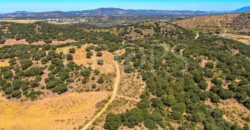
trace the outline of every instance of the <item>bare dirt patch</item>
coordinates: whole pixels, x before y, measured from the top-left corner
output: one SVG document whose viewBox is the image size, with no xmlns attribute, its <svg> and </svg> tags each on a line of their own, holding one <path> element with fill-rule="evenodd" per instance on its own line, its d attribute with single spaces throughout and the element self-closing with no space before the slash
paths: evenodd
<svg viewBox="0 0 250 130">
<path fill-rule="evenodd" d="M 242 127 L 246 124 L 250 125 L 250 122 L 245 119 L 250 117 L 250 111 L 245 107 L 241 104 L 239 103 L 234 99 L 221 100 L 221 103 L 216 104 L 212 103 L 210 99 L 205 101 L 205 104 L 210 105 L 213 109 L 218 108 L 224 111 L 225 112 L 223 118 L 227 121 L 232 123 L 236 123 Z"/>
<path fill-rule="evenodd" d="M 72 129 L 81 125 L 85 121 L 89 120 L 94 115 L 97 110 L 96 105 L 100 102 L 107 99 L 112 94 L 109 92 L 91 92 L 87 93 L 69 93 L 62 95 L 33 102 L 32 101 L 20 102 L 12 102 L 0 97 L 0 105 L 1 108 L 0 113 L 0 129 L 15 129 L 22 130 L 26 129 L 45 130 L 43 129 L 50 130 L 59 129 L 63 130 L 67 130 Z"/>
<path fill-rule="evenodd" d="M 124 96 L 128 98 L 128 99 L 131 98 L 136 100 L 140 100 L 140 96 L 144 91 L 146 84 L 147 83 L 144 83 L 140 74 L 138 73 L 126 74 L 128 73 L 122 72 L 121 77 L 121 81 L 120 86 L 121 86 L 118 92 L 118 95 L 122 97 Z"/>
<path fill-rule="evenodd" d="M 232 34 L 222 34 L 222 37 L 235 40 L 241 42 L 245 44 L 250 45 L 250 36 L 246 35 L 242 35 Z"/>
<path fill-rule="evenodd" d="M 102 57 L 97 57 L 95 51 L 91 51 L 93 52 L 93 56 L 90 58 L 86 58 L 87 53 L 86 53 L 85 49 L 92 44 L 86 44 L 82 46 L 80 47 L 82 48 L 78 48 L 75 46 L 65 47 L 57 49 L 57 53 L 63 52 L 64 54 L 68 54 L 70 48 L 75 48 L 76 50 L 74 54 L 71 55 L 73 55 L 73 59 L 74 63 L 79 64 L 77 65 L 82 65 L 86 67 L 91 67 L 93 69 L 97 69 L 101 71 L 101 73 L 106 73 L 104 74 L 110 73 L 114 73 L 115 71 L 114 67 L 115 68 L 113 64 L 114 56 L 112 53 L 105 51 L 101 51 L 102 53 Z M 101 59 L 105 62 L 104 63 L 103 65 L 98 65 L 98 62 L 96 62 L 100 59 Z"/>
<path fill-rule="evenodd" d="M 9 61 L 10 60 L 3 60 L 1 61 L 0 59 L 0 67 L 6 67 L 10 66 Z"/>
<path fill-rule="evenodd" d="M 224 15 L 219 15 L 203 16 L 199 16 L 191 18 L 175 21 L 173 22 L 176 24 L 185 28 L 197 28 L 209 30 L 216 30 L 218 28 L 227 28 L 228 23 L 230 23 L 241 14 L 226 14 Z"/>
<path fill-rule="evenodd" d="M 229 100 L 224 100 L 219 104 L 219 108 L 225 111 L 225 114 L 223 118 L 228 121 L 231 122 L 239 124 L 242 128 L 243 127 L 245 123 L 249 125 L 250 125 L 250 122 L 247 122 L 243 119 L 250 117 L 250 111 L 245 107 L 241 104 L 239 103 L 234 99 L 227 99 Z"/>
<path fill-rule="evenodd" d="M 36 20 L 32 19 L 34 20 L 30 19 L 18 19 L 20 20 L 14 19 L 3 19 L 3 21 L 7 22 L 20 23 L 28 24 L 29 23 L 34 23 L 40 21 L 44 21 L 42 20 Z"/>
</svg>

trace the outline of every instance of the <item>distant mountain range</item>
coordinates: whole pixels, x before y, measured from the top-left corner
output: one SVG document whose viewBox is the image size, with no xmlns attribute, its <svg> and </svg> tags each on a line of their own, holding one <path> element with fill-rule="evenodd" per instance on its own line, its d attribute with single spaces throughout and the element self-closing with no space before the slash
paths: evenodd
<svg viewBox="0 0 250 130">
<path fill-rule="evenodd" d="M 246 12 L 250 12 L 250 6 L 246 7 L 245 7 L 232 11 L 220 11 L 222 12 L 214 11 L 199 11 L 179 10 L 181 11 L 175 10 L 134 10 L 130 9 L 128 10 L 116 8 L 101 8 L 92 10 L 72 11 L 64 12 L 60 11 L 40 12 L 35 12 L 19 11 L 12 13 L 10 13 L 0 14 L 0 18 L 52 18 L 67 17 L 71 17 L 90 16 L 136 16 L 140 15 L 157 16 L 194 16 L 205 15 L 214 14 L 233 13 Z"/>
<path fill-rule="evenodd" d="M 250 12 L 250 6 L 248 6 L 235 10 L 235 12 Z"/>
</svg>

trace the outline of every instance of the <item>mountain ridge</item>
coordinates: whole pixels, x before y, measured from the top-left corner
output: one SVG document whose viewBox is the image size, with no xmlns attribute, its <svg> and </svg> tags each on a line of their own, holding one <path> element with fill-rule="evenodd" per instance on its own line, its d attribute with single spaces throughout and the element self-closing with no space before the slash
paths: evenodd
<svg viewBox="0 0 250 130">
<path fill-rule="evenodd" d="M 7 13 L 1 14 L 0 12 L 0 18 L 49 18 L 68 17 L 72 17 L 91 16 L 137 16 L 141 15 L 156 16 L 195 16 L 205 15 L 218 14 L 237 13 L 246 12 L 250 11 L 250 6 L 246 6 L 239 9 L 237 9 L 233 11 L 202 11 L 196 10 L 198 11 L 184 10 L 164 10 L 144 9 L 131 9 L 111 8 L 99 8 L 90 10 L 72 11 L 65 11 L 67 12 L 61 11 L 57 11 L 37 12 L 18 11 L 11 13 Z"/>
</svg>

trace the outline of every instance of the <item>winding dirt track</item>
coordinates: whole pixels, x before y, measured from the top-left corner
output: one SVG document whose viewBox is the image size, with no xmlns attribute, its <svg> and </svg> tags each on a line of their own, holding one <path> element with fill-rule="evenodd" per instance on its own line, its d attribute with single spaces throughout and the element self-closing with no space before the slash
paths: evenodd
<svg viewBox="0 0 250 130">
<path fill-rule="evenodd" d="M 83 130 L 87 130 L 100 116 L 106 111 L 108 107 L 114 100 L 117 94 L 118 89 L 120 81 L 120 70 L 119 65 L 115 60 L 114 63 L 116 70 L 116 75 L 117 75 L 115 80 L 114 83 L 112 96 L 108 102 L 107 104 L 106 102 L 106 104 L 99 113 L 92 118 L 82 129 Z"/>
</svg>

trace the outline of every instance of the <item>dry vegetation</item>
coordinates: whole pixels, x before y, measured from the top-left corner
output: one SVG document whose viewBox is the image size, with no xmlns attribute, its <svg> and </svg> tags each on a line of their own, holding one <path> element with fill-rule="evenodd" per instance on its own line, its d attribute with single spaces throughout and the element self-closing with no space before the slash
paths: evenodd
<svg viewBox="0 0 250 130">
<path fill-rule="evenodd" d="M 227 28 L 227 25 L 232 22 L 235 18 L 236 18 L 241 14 L 224 14 L 226 15 L 221 15 L 203 16 L 199 16 L 186 19 L 175 21 L 173 22 L 176 24 L 185 28 L 196 28 L 208 30 L 212 30 L 213 31 L 217 29 L 223 28 Z"/>
<path fill-rule="evenodd" d="M 39 21 L 43 21 L 41 20 L 27 19 L 1 19 L 6 22 L 20 23 L 26 24 L 29 23 L 34 23 Z"/>
<path fill-rule="evenodd" d="M 246 44 L 249 45 L 250 45 L 250 36 L 246 35 L 231 34 L 222 34 L 221 33 L 222 37 L 235 40 Z"/>
<path fill-rule="evenodd" d="M 250 111 L 245 107 L 241 104 L 239 103 L 234 99 L 228 99 L 226 100 L 222 100 L 221 103 L 215 104 L 210 101 L 212 100 L 207 100 L 204 102 L 208 105 L 209 105 L 214 108 L 218 108 L 224 111 L 225 116 L 224 114 L 223 118 L 227 121 L 234 124 L 235 123 L 236 123 L 242 127 L 246 124 L 250 125 L 249 119 L 250 117 Z"/>
<path fill-rule="evenodd" d="M 86 58 L 86 54 L 85 49 L 90 46 L 92 45 L 90 44 L 86 44 L 82 46 L 80 47 L 82 48 L 73 47 L 69 47 L 59 48 L 57 49 L 57 53 L 63 52 L 64 54 L 68 54 L 70 48 L 75 48 L 76 50 L 74 54 L 72 54 L 73 56 L 73 60 L 76 64 L 88 67 L 91 67 L 93 69 L 97 69 L 101 71 L 101 73 L 105 73 L 106 74 L 115 72 L 115 70 L 112 62 L 113 60 L 114 55 L 113 54 L 106 51 L 101 51 L 103 55 L 101 56 L 103 57 L 98 57 L 96 56 L 96 52 L 93 52 L 93 56 L 90 58 Z M 103 59 L 104 63 L 102 66 L 97 64 L 98 59 Z"/>
<path fill-rule="evenodd" d="M 0 61 L 0 67 L 5 67 L 9 66 L 9 60 L 4 60 Z"/>
<path fill-rule="evenodd" d="M 128 74 L 122 71 L 121 74 L 121 80 L 116 98 L 112 104 L 113 105 L 110 105 L 108 109 L 90 128 L 94 128 L 96 130 L 103 130 L 106 116 L 110 113 L 114 113 L 118 114 L 119 113 L 123 113 L 134 108 L 136 108 L 136 104 L 140 101 L 140 96 L 143 92 L 145 88 L 145 84 L 142 80 L 141 75 L 138 74 L 140 73 L 136 73 Z M 141 127 L 134 128 L 132 129 L 139 130 L 146 129 L 145 127 L 141 126 Z M 129 130 L 131 130 L 127 127 L 125 127 L 123 126 L 118 129 Z"/>
<path fill-rule="evenodd" d="M 28 129 L 45 130 L 43 129 L 49 130 L 53 130 L 57 129 L 66 130 L 72 129 L 79 126 L 84 122 L 92 118 L 92 117 L 98 109 L 96 105 L 106 99 L 110 96 L 110 92 L 91 92 L 87 93 L 69 93 L 33 102 L 31 101 L 22 102 L 14 101 L 9 101 L 1 97 L 0 106 L 1 107 L 0 114 L 0 129 L 6 129 L 6 130 L 10 129 L 23 130 Z"/>
</svg>

